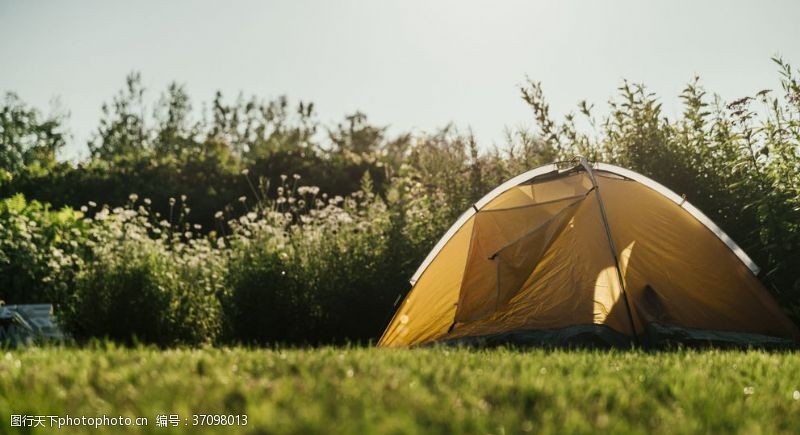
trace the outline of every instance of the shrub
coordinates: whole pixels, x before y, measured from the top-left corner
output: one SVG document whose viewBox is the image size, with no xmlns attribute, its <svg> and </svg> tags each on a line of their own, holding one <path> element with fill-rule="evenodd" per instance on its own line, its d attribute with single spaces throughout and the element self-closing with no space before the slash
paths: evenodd
<svg viewBox="0 0 800 435">
<path fill-rule="evenodd" d="M 74 291 L 60 312 L 67 328 L 79 339 L 93 337 L 105 337 L 124 342 L 138 341 L 163 345 L 212 343 L 217 337 L 221 323 L 217 294 L 222 292 L 223 276 L 223 261 L 207 239 L 197 239 L 191 230 L 182 224 L 182 217 L 175 224 L 165 220 L 158 221 L 145 205 L 133 210 L 133 201 L 130 207 L 113 209 L 103 208 L 95 215 L 88 238 L 91 259 L 77 277 Z"/>
<path fill-rule="evenodd" d="M 49 206 L 35 201 L 28 202 L 20 193 L 10 198 L 0 200 L 0 299 L 9 304 L 55 302 L 60 301 L 73 285 L 76 274 L 81 270 L 83 263 L 80 253 L 84 250 L 86 226 L 81 219 L 82 214 L 66 207 L 58 211 L 49 210 Z"/>
<path fill-rule="evenodd" d="M 390 314 L 392 300 L 400 289 L 388 254 L 391 250 L 389 243 L 390 217 L 385 203 L 373 193 L 370 179 L 365 175 L 361 191 L 345 198 L 320 196 L 316 187 L 298 187 L 285 183 L 277 189 L 277 198 L 264 200 L 251 212 L 230 224 L 234 231 L 230 239 L 229 292 L 224 300 L 229 337 L 246 342 L 266 343 L 273 342 L 317 343 L 367 339 L 377 336 Z"/>
</svg>

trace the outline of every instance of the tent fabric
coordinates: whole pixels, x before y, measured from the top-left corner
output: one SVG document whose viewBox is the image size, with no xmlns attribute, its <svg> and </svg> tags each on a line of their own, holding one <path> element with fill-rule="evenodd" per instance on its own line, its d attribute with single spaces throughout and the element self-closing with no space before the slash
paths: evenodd
<svg viewBox="0 0 800 435">
<path fill-rule="evenodd" d="M 762 335 L 793 340 L 800 340 L 800 332 L 782 311 L 754 274 L 752 261 L 710 220 L 666 188 L 633 172 L 601 164 L 591 168 L 585 162 L 560 171 L 555 164 L 537 168 L 500 186 L 481 200 L 457 222 L 433 250 L 415 276 L 412 289 L 401 304 L 379 342 L 379 346 L 395 347 L 535 331 L 550 331 L 586 325 L 601 325 L 636 341 L 645 336 L 651 323 L 678 328 Z"/>
<path fill-rule="evenodd" d="M 673 202 L 665 201 L 660 194 L 636 182 L 609 178 L 601 176 L 597 178 L 600 185 L 615 243 L 622 251 L 621 269 L 632 305 L 633 316 L 638 330 L 643 330 L 645 320 L 640 301 L 645 300 L 642 293 L 647 286 L 653 289 L 671 323 L 685 327 L 757 333 L 776 336 L 791 336 L 796 329 L 761 283 L 726 245 L 711 235 L 705 227 Z"/>
</svg>

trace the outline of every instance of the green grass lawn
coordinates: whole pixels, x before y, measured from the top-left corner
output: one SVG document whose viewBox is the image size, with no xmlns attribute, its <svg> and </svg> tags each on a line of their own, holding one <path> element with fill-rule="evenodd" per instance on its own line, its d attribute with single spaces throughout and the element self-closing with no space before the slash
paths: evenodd
<svg viewBox="0 0 800 435">
<path fill-rule="evenodd" d="M 43 348 L 0 352 L 0 433 L 25 433 L 30 429 L 11 427 L 11 415 L 40 415 L 148 418 L 148 427 L 123 427 L 48 429 L 37 428 L 33 433 L 203 433 L 507 433 L 798 433 L 800 422 L 800 353 L 685 351 L 666 353 L 631 352 L 474 350 L 444 349 L 389 350 L 365 348 L 323 348 L 311 350 L 273 350 L 217 349 L 193 350 L 124 349 L 111 347 L 106 349 Z M 192 427 L 193 414 L 248 415 L 246 427 Z M 156 428 L 157 415 L 178 414 L 182 424 L 175 428 Z"/>
</svg>

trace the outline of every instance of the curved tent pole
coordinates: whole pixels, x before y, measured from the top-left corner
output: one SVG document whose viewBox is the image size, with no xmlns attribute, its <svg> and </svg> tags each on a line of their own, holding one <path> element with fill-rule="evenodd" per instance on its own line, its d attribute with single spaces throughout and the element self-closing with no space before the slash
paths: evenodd
<svg viewBox="0 0 800 435">
<path fill-rule="evenodd" d="M 595 163 L 594 168 L 599 171 L 611 173 L 639 183 L 656 192 L 681 207 L 714 234 L 744 265 L 752 274 L 757 276 L 759 272 L 759 267 L 724 231 L 698 209 L 666 187 L 655 181 L 643 175 L 621 167 L 604 163 Z M 406 299 L 418 280 L 432 262 L 447 243 L 468 220 L 487 204 L 504 192 L 516 186 L 546 173 L 559 170 L 559 165 L 567 162 L 555 162 L 536 167 L 507 181 L 494 189 L 479 200 L 458 218 L 428 254 L 410 279 L 411 289 L 403 296 L 399 294 L 398 301 Z M 625 302 L 629 318 L 633 323 L 626 292 Z M 399 308 L 393 315 L 392 321 L 398 312 Z M 588 161 L 585 167 L 589 169 Z M 617 265 L 618 274 L 621 271 Z M 594 180 L 594 173 L 589 171 L 592 175 Z M 636 334 L 635 327 L 633 331 Z"/>
<path fill-rule="evenodd" d="M 747 254 L 720 228 L 699 210 L 684 199 L 662 185 L 647 177 L 627 169 L 604 163 L 595 163 L 594 168 L 599 171 L 608 172 L 638 182 L 662 195 L 688 212 L 725 244 L 754 275 L 758 275 L 760 269 Z M 538 176 L 548 172 L 558 170 L 557 162 L 540 166 L 517 176 L 507 181 L 493 190 L 478 201 L 464 213 L 458 219 L 441 238 L 418 268 L 410 280 L 412 287 L 448 241 L 468 219 L 492 200 L 509 189 Z"/>
<path fill-rule="evenodd" d="M 757 276 L 760 270 L 757 264 L 747 255 L 745 251 L 718 226 L 714 222 L 698 209 L 686 200 L 686 198 L 678 195 L 666 187 L 655 181 L 643 175 L 621 167 L 605 163 L 595 163 L 594 168 L 598 171 L 611 173 L 634 181 L 643 185 L 648 188 L 657 192 L 686 211 L 702 224 L 710 231 L 736 255 L 743 264 L 750 270 L 753 275 Z"/>
<path fill-rule="evenodd" d="M 600 190 L 593 171 L 586 158 L 581 156 L 579 158 L 580 164 L 586 171 L 592 182 L 603 222 L 605 232 L 614 262 L 623 297 L 627 315 L 633 332 L 635 342 L 638 346 L 640 343 L 633 318 L 629 301 L 625 286 L 623 277 L 620 266 L 616 247 L 612 236 Z"/>
</svg>

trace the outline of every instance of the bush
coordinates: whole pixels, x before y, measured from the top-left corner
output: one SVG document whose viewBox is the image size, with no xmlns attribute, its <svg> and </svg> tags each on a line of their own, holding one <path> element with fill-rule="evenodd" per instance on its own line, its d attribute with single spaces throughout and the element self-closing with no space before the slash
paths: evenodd
<svg viewBox="0 0 800 435">
<path fill-rule="evenodd" d="M 81 253 L 84 249 L 86 226 L 81 219 L 82 214 L 66 207 L 58 211 L 49 210 L 49 206 L 35 201 L 28 202 L 20 193 L 10 198 L 0 200 L 0 299 L 9 304 L 58 302 L 68 293 L 83 265 Z"/>
<path fill-rule="evenodd" d="M 131 207 L 109 210 L 105 207 L 95 215 L 88 238 L 91 259 L 77 276 L 74 291 L 65 302 L 60 314 L 67 328 L 79 339 L 94 337 L 105 337 L 124 342 L 138 341 L 162 345 L 188 344 L 195 345 L 214 342 L 220 330 L 221 320 L 217 294 L 222 292 L 223 276 L 223 261 L 208 239 L 197 239 L 190 229 L 182 226 L 181 218 L 174 224 L 164 220 L 159 222 L 154 220 L 147 207 L 141 205 L 135 210 Z"/>
<path fill-rule="evenodd" d="M 347 198 L 320 196 L 316 187 L 298 187 L 285 183 L 277 189 L 279 197 L 261 202 L 255 210 L 230 224 L 234 231 L 230 239 L 229 292 L 224 300 L 229 338 L 254 343 L 288 342 L 301 343 L 339 342 L 346 340 L 366 340 L 379 334 L 390 314 L 392 299 L 406 286 L 397 279 L 396 265 L 391 262 L 389 236 L 391 222 L 387 207 L 372 191 L 371 180 L 366 175 L 360 191 Z"/>
<path fill-rule="evenodd" d="M 346 195 L 357 190 L 360 176 L 368 170 L 375 181 L 377 191 L 382 192 L 391 170 L 385 163 L 399 158 L 408 142 L 407 135 L 388 140 L 384 128 L 372 126 L 363 114 L 354 114 L 324 135 L 318 134 L 320 127 L 312 104 L 301 102 L 293 107 L 285 97 L 266 102 L 254 97 L 229 103 L 218 92 L 211 105 L 211 116 L 199 118 L 192 111 L 191 100 L 183 86 L 172 82 L 155 104 L 148 104 L 140 73 L 133 73 L 126 78 L 125 86 L 102 109 L 102 116 L 95 134 L 88 143 L 92 158 L 76 165 L 68 162 L 55 163 L 55 152 L 64 144 L 62 117 L 43 118 L 37 111 L 29 108 L 12 95 L 0 102 L 0 142 L 5 148 L 0 147 L 0 196 L 17 193 L 58 206 L 77 207 L 90 201 L 121 207 L 131 191 L 150 198 L 163 215 L 168 198 L 183 194 L 192 198 L 195 211 L 190 220 L 210 229 L 214 212 L 225 208 L 251 189 L 239 174 L 242 169 L 249 169 L 254 178 L 273 178 L 282 173 L 297 173 L 330 194 Z"/>
</svg>

